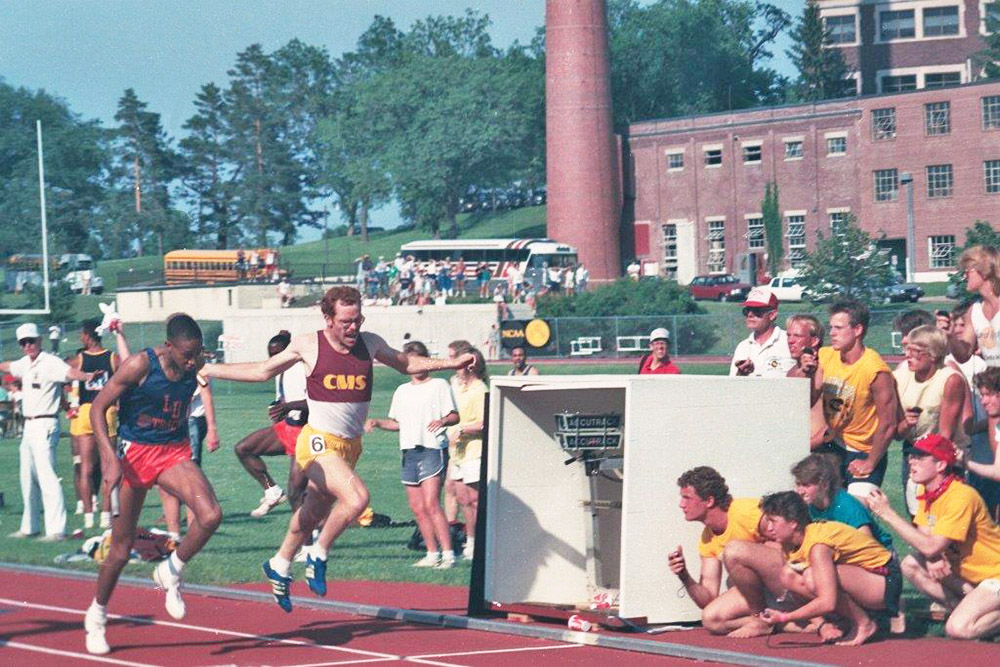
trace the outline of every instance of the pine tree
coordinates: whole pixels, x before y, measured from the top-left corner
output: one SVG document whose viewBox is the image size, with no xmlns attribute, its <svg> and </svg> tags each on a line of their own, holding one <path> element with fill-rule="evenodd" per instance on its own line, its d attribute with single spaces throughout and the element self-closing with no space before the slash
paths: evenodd
<svg viewBox="0 0 1000 667">
<path fill-rule="evenodd" d="M 778 194 L 778 186 L 776 182 L 772 181 L 766 184 L 764 199 L 762 203 L 762 218 L 764 227 L 768 259 L 768 266 L 770 275 L 775 276 L 781 271 L 784 254 L 784 241 Z"/>
<path fill-rule="evenodd" d="M 984 78 L 991 79 L 1000 78 L 1000 10 L 992 9 L 1000 6 L 995 4 L 987 4 L 986 29 L 988 34 L 982 37 L 986 47 L 977 54 L 977 59 L 982 65 Z"/>
<path fill-rule="evenodd" d="M 794 94 L 798 101 L 812 102 L 843 97 L 845 82 L 851 72 L 839 48 L 830 46 L 830 40 L 823 24 L 818 5 L 811 0 L 806 3 L 803 13 L 791 35 L 793 46 L 785 52 L 799 71 L 799 76 L 794 87 Z"/>
<path fill-rule="evenodd" d="M 799 279 L 810 299 L 815 300 L 840 296 L 857 298 L 870 304 L 880 304 L 884 297 L 884 287 L 889 284 L 893 270 L 884 252 L 870 235 L 859 226 L 855 217 L 849 214 L 846 220 L 836 228 L 831 236 L 826 237 L 820 232 L 815 248 L 807 254 Z"/>
</svg>

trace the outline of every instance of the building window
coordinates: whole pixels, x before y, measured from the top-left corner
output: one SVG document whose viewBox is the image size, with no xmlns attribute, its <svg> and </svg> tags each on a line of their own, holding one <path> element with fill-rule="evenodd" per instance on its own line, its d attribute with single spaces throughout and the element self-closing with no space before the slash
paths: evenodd
<svg viewBox="0 0 1000 667">
<path fill-rule="evenodd" d="M 827 137 L 827 156 L 844 155 L 847 151 L 847 137 Z"/>
<path fill-rule="evenodd" d="M 832 211 L 829 213 L 830 217 L 830 227 L 832 235 L 837 236 L 842 236 L 845 232 L 849 211 Z"/>
<path fill-rule="evenodd" d="M 939 235 L 929 237 L 929 264 L 931 269 L 940 269 L 951 268 L 955 266 L 954 256 L 955 240 L 955 235 Z"/>
<path fill-rule="evenodd" d="M 746 235 L 749 250 L 763 250 L 765 247 L 765 237 L 763 217 L 761 214 L 750 214 L 745 217 L 747 225 L 747 231 Z"/>
<path fill-rule="evenodd" d="M 710 273 L 726 273 L 725 244 L 725 220 L 708 220 L 708 233 L 707 237 L 708 245 L 708 269 Z"/>
<path fill-rule="evenodd" d="M 799 268 L 804 264 L 806 256 L 805 215 L 789 215 L 786 219 L 786 237 L 788 240 L 789 256 L 789 260 L 791 268 Z"/>
<path fill-rule="evenodd" d="M 846 44 L 857 42 L 855 14 L 841 16 L 829 16 L 824 19 L 829 44 Z"/>
<path fill-rule="evenodd" d="M 1000 159 L 996 160 L 990 160 L 984 161 L 984 175 L 986 192 L 992 194 L 1000 193 Z"/>
<path fill-rule="evenodd" d="M 876 202 L 885 202 L 897 200 L 899 184 L 897 169 L 874 170 L 874 197 Z"/>
<path fill-rule="evenodd" d="M 712 149 L 705 150 L 705 164 L 707 167 L 714 166 L 721 166 L 722 162 L 722 148 Z"/>
<path fill-rule="evenodd" d="M 923 37 L 959 35 L 959 10 L 958 6 L 948 6 L 946 7 L 927 7 L 923 9 Z"/>
<path fill-rule="evenodd" d="M 662 227 L 664 242 L 664 264 L 665 276 L 669 279 L 676 280 L 677 276 L 678 259 L 677 250 L 677 224 L 666 224 Z"/>
<path fill-rule="evenodd" d="M 925 124 L 926 134 L 930 136 L 937 135 L 944 135 L 950 133 L 950 102 L 939 102 L 935 103 L 925 104 Z"/>
<path fill-rule="evenodd" d="M 1000 95 L 981 98 L 982 120 L 982 126 L 984 130 L 993 129 L 1000 129 Z"/>
<path fill-rule="evenodd" d="M 944 165 L 931 165 L 926 168 L 927 186 L 927 192 L 928 198 L 934 198 L 951 197 L 953 188 L 953 171 L 951 163 Z"/>
<path fill-rule="evenodd" d="M 917 89 L 917 78 L 915 74 L 909 75 L 887 75 L 882 77 L 881 82 L 881 93 L 891 93 L 908 91 Z"/>
<path fill-rule="evenodd" d="M 914 10 L 901 10 L 899 11 L 882 11 L 879 13 L 880 35 L 880 41 L 886 41 L 894 39 L 912 38 L 915 37 L 915 19 Z"/>
<path fill-rule="evenodd" d="M 951 72 L 929 73 L 925 75 L 925 79 L 924 88 L 940 88 L 940 87 L 959 85 L 961 82 L 961 73 L 957 71 Z"/>
<path fill-rule="evenodd" d="M 984 10 L 981 17 L 981 31 L 983 35 L 992 34 L 991 28 L 993 27 L 993 23 L 1000 21 L 1000 0 L 993 0 L 995 1 L 985 3 Z"/>
<path fill-rule="evenodd" d="M 894 139 L 896 135 L 896 112 L 895 108 L 884 108 L 872 110 L 872 139 L 876 141 Z"/>
<path fill-rule="evenodd" d="M 762 155 L 762 146 L 758 144 L 743 145 L 743 159 L 744 163 L 760 163 Z"/>
<path fill-rule="evenodd" d="M 684 157 L 683 153 L 671 153 L 667 155 L 667 166 L 669 171 L 676 171 L 683 170 L 684 164 Z"/>
<path fill-rule="evenodd" d="M 793 159 L 801 159 L 803 156 L 803 142 L 799 140 L 793 141 L 785 141 L 785 152 L 784 156 L 786 160 Z"/>
<path fill-rule="evenodd" d="M 840 81 L 840 86 L 838 92 L 838 97 L 854 97 L 858 95 L 858 78 L 849 76 Z"/>
</svg>

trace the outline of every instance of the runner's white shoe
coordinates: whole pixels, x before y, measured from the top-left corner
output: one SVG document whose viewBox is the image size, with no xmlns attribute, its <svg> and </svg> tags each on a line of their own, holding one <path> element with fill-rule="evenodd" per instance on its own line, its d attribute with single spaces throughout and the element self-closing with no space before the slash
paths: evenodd
<svg viewBox="0 0 1000 667">
<path fill-rule="evenodd" d="M 175 573 L 169 557 L 158 564 L 154 570 L 153 579 L 157 586 L 165 590 L 165 606 L 169 615 L 178 621 L 186 616 L 186 607 L 180 592 L 181 578 L 179 574 Z"/>
<path fill-rule="evenodd" d="M 92 605 L 86 612 L 84 625 L 86 633 L 86 648 L 88 652 L 92 654 L 103 655 L 110 652 L 110 647 L 107 642 L 105 635 L 107 620 L 105 612 L 97 608 Z"/>
<path fill-rule="evenodd" d="M 441 560 L 434 566 L 437 569 L 449 569 L 453 568 L 456 564 L 457 559 L 454 557 L 447 558 L 442 556 Z"/>
<path fill-rule="evenodd" d="M 255 518 L 260 518 L 267 515 L 272 509 L 287 498 L 279 486 L 273 486 L 266 489 L 258 507 L 250 512 L 250 515 Z"/>
</svg>

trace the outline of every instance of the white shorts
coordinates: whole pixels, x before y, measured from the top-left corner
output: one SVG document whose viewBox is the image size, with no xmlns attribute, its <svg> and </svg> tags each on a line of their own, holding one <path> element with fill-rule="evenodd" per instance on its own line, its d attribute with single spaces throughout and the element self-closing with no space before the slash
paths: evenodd
<svg viewBox="0 0 1000 667">
<path fill-rule="evenodd" d="M 466 484 L 474 484 L 479 482 L 480 474 L 481 458 L 476 458 L 463 461 L 459 463 L 449 462 L 448 471 L 449 480 L 461 481 Z"/>
</svg>

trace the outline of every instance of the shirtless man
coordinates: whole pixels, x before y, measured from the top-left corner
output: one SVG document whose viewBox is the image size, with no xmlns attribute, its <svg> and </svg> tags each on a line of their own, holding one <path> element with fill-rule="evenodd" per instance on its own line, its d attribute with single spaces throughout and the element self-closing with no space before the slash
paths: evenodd
<svg viewBox="0 0 1000 667">
<path fill-rule="evenodd" d="M 325 329 L 295 337 L 286 349 L 265 361 L 239 364 L 218 364 L 205 367 L 204 374 L 211 377 L 249 382 L 265 381 L 301 362 L 306 366 L 309 418 L 296 443 L 296 461 L 308 479 L 305 501 L 294 513 L 282 544 L 275 556 L 263 564 L 264 574 L 271 584 L 276 603 L 290 613 L 291 562 L 297 550 L 320 521 L 326 520 L 306 562 L 306 579 L 311 590 L 320 597 L 326 594 L 326 573 L 328 552 L 334 541 L 368 507 L 369 491 L 354 469 L 361 452 L 361 440 L 371 398 L 373 379 L 373 361 L 377 360 L 404 374 L 468 367 L 476 363 L 473 354 L 465 353 L 452 360 L 437 360 L 408 355 L 392 348 L 378 335 L 362 331 L 361 294 L 353 287 L 340 286 L 329 289 L 320 304 L 326 324 Z"/>
<path fill-rule="evenodd" d="M 105 637 L 106 607 L 122 570 L 128 562 L 140 513 L 148 491 L 155 483 L 186 504 L 195 518 L 187 533 L 171 556 L 155 568 L 153 578 L 157 585 L 166 590 L 166 609 L 174 619 L 182 619 L 187 611 L 180 593 L 181 572 L 185 564 L 200 551 L 221 523 L 222 513 L 212 487 L 200 469 L 191 459 L 191 448 L 188 439 L 188 407 L 198 385 L 197 372 L 203 361 L 203 343 L 201 329 L 190 316 L 179 312 L 167 320 L 167 340 L 162 346 L 146 349 L 128 357 L 93 401 L 91 411 L 92 426 L 101 454 L 103 482 L 113 499 L 120 486 L 120 514 L 113 519 L 110 551 L 99 572 L 96 595 L 85 616 L 86 646 L 89 653 L 105 654 L 111 651 Z M 111 443 L 106 415 L 108 407 L 117 402 L 120 410 L 119 448 Z"/>
</svg>

